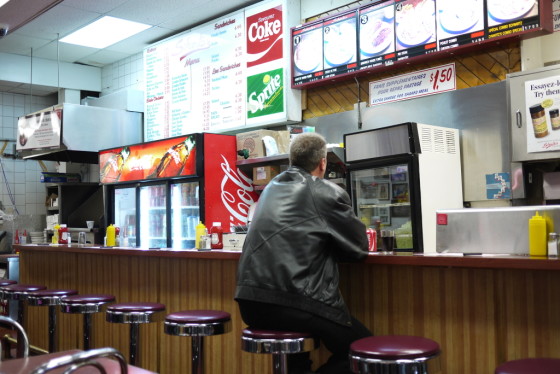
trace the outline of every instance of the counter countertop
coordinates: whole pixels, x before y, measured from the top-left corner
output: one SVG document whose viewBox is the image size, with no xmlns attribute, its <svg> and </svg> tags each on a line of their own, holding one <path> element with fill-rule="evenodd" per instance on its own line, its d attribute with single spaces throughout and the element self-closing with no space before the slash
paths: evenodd
<svg viewBox="0 0 560 374">
<path fill-rule="evenodd" d="M 472 268 L 492 268 L 538 270 L 560 270 L 560 259 L 556 257 L 533 257 L 518 255 L 490 254 L 464 255 L 459 253 L 447 254 L 432 253 L 418 254 L 405 253 L 399 254 L 384 254 L 380 252 L 369 253 L 365 261 L 368 264 L 417 266 L 457 267 Z M 241 251 L 215 250 L 208 251 L 161 249 L 152 249 L 125 247 L 113 247 L 91 246 L 81 247 L 77 245 L 45 245 L 27 244 L 25 245 L 14 245 L 15 249 L 23 253 L 38 251 L 111 255 L 141 256 L 154 257 L 171 257 L 201 259 L 236 260 L 240 258 Z"/>
</svg>

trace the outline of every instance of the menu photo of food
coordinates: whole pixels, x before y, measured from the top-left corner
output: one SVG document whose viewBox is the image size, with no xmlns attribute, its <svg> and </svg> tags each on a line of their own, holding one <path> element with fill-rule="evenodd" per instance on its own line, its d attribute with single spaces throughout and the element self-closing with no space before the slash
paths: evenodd
<svg viewBox="0 0 560 374">
<path fill-rule="evenodd" d="M 395 51 L 394 36 L 394 31 L 395 27 L 394 22 L 394 5 L 391 1 L 389 6 L 367 8 L 360 12 L 359 23 L 359 36 L 360 58 L 361 61 L 374 57 L 391 53 Z"/>
<path fill-rule="evenodd" d="M 357 62 L 356 45 L 356 23 L 355 12 L 351 16 L 339 22 L 328 24 L 326 21 L 323 27 L 323 42 L 324 64 L 324 69 L 327 69 Z"/>
<path fill-rule="evenodd" d="M 462 34 L 473 34 L 484 30 L 484 4 L 483 0 L 437 0 L 437 24 L 438 28 L 437 33 L 439 40 L 455 37 Z"/>
<path fill-rule="evenodd" d="M 396 4 L 395 19 L 396 17 L 396 31 L 397 51 L 435 42 L 436 38 L 435 0 L 405 0 Z"/>
<path fill-rule="evenodd" d="M 294 77 L 305 75 L 323 70 L 323 33 L 322 24 L 317 25 L 312 27 L 311 26 L 309 31 L 303 32 L 293 36 L 293 53 L 294 73 Z"/>
<path fill-rule="evenodd" d="M 533 17 L 538 15 L 538 0 L 487 0 L 488 20 L 488 27 L 489 27 L 522 19 Z"/>
</svg>

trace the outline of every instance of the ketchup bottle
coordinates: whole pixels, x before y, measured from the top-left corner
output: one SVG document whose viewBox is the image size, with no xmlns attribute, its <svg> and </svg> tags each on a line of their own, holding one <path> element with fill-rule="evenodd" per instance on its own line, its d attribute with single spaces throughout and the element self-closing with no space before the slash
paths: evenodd
<svg viewBox="0 0 560 374">
<path fill-rule="evenodd" d="M 223 249 L 223 230 L 220 222 L 213 222 L 212 226 L 210 230 L 211 240 L 211 249 Z"/>
<path fill-rule="evenodd" d="M 69 237 L 68 233 L 68 229 L 66 225 L 60 225 L 60 227 L 58 231 L 58 243 L 61 244 L 68 244 L 68 237 Z"/>
</svg>

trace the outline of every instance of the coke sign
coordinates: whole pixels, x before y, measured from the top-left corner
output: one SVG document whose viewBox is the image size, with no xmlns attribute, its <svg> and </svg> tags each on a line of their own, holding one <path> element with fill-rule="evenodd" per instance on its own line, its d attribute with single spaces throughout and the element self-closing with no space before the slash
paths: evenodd
<svg viewBox="0 0 560 374">
<path fill-rule="evenodd" d="M 205 197 L 205 221 L 207 225 L 213 222 L 220 222 L 225 232 L 231 232 L 231 226 L 246 225 L 250 206 L 258 200 L 258 196 L 254 190 L 251 179 L 236 167 L 237 156 L 236 151 L 236 137 L 230 135 L 204 133 L 204 159 L 205 179 L 204 183 Z"/>
<path fill-rule="evenodd" d="M 283 58 L 283 34 L 282 5 L 277 6 L 247 17 L 246 21 L 247 37 L 247 66 L 250 67 Z"/>
</svg>

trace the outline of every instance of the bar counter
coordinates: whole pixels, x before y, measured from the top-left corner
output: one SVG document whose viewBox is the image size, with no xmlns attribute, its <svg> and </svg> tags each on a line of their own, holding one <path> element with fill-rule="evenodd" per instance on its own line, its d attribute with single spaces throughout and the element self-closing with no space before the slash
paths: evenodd
<svg viewBox="0 0 560 374">
<path fill-rule="evenodd" d="M 363 263 L 341 264 L 341 290 L 352 313 L 376 334 L 406 334 L 426 336 L 439 342 L 442 348 L 441 373 L 458 374 L 462 373 L 491 374 L 497 365 L 508 360 L 526 357 L 560 357 L 560 300 L 557 290 L 560 284 L 560 260 L 525 256 L 437 254 L 401 255 L 370 254 Z M 20 252 L 20 283 L 42 284 L 50 288 L 73 288 L 82 293 L 110 293 L 116 296 L 118 302 L 141 301 L 161 302 L 167 306 L 167 313 L 191 309 L 218 309 L 232 313 L 232 333 L 207 338 L 206 363 L 208 372 L 242 374 L 271 372 L 271 357 L 241 352 L 240 331 L 244 327 L 233 297 L 239 252 L 228 251 L 162 250 L 67 246 L 15 245 Z M 141 326 L 141 366 L 148 370 L 166 374 L 190 371 L 190 338 L 164 335 L 162 322 Z M 128 325 L 106 323 L 102 313 L 94 317 L 94 347 L 114 346 L 128 357 Z M 81 315 L 59 314 L 60 350 L 81 348 Z M 47 309 L 42 307 L 28 307 L 27 327 L 31 344 L 47 347 Z M 323 347 L 311 355 L 316 363 L 324 361 L 329 353 Z"/>
</svg>

